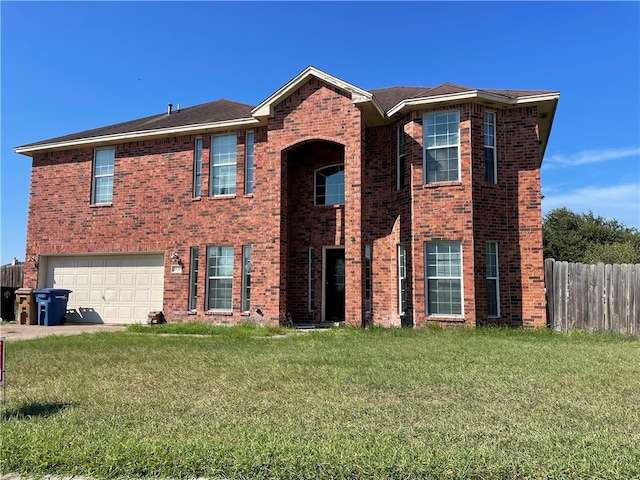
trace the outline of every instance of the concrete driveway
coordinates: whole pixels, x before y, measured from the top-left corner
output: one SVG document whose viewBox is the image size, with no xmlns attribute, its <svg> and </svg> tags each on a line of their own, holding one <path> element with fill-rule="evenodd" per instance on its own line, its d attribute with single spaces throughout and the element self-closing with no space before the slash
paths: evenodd
<svg viewBox="0 0 640 480">
<path fill-rule="evenodd" d="M 48 336 L 53 335 L 73 335 L 83 333 L 110 332 L 125 331 L 126 325 L 85 324 L 70 324 L 51 326 L 25 325 L 15 324 L 2 324 L 0 327 L 0 337 L 4 337 L 8 341 L 23 340 Z"/>
</svg>

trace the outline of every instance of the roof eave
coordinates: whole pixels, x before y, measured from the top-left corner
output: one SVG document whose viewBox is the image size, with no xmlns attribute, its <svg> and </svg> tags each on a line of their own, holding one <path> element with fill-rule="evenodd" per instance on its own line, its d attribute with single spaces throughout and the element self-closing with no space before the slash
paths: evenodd
<svg viewBox="0 0 640 480">
<path fill-rule="evenodd" d="M 116 134 L 95 136 L 63 141 L 21 146 L 13 148 L 16 153 L 31 156 L 36 153 L 73 148 L 95 146 L 118 143 L 185 134 L 199 134 L 211 131 L 221 130 L 240 127 L 248 127 L 257 126 L 261 124 L 260 120 L 253 117 L 213 122 L 158 129 L 129 132 Z"/>
<path fill-rule="evenodd" d="M 513 98 L 498 94 L 479 90 L 474 90 L 456 93 L 408 99 L 402 101 L 390 109 L 387 113 L 389 117 L 412 110 L 435 105 L 456 103 L 462 101 L 482 101 L 500 104 L 507 107 L 521 106 L 527 104 L 543 102 L 559 98 L 559 93 L 555 92 L 517 97 Z"/>
</svg>

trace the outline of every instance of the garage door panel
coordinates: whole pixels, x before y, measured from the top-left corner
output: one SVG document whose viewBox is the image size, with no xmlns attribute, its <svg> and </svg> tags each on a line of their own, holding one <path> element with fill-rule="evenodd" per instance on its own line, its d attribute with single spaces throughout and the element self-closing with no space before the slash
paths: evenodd
<svg viewBox="0 0 640 480">
<path fill-rule="evenodd" d="M 69 309 L 75 309 L 75 314 L 69 317 L 70 320 L 91 323 L 139 323 L 146 322 L 148 311 L 162 310 L 164 281 L 164 255 L 139 254 L 135 255 L 67 257 L 48 257 L 47 286 L 72 290 L 68 304 Z"/>
</svg>

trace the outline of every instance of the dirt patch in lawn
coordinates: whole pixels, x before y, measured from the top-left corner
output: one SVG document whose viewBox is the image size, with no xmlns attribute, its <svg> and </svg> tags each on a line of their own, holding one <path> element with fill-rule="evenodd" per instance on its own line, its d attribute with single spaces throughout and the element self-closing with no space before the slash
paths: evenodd
<svg viewBox="0 0 640 480">
<path fill-rule="evenodd" d="M 54 335 L 74 335 L 84 333 L 110 332 L 125 331 L 126 325 L 85 324 L 70 324 L 51 326 L 25 325 L 15 324 L 9 323 L 0 325 L 0 337 L 5 337 L 6 341 L 24 340 L 49 336 Z"/>
</svg>

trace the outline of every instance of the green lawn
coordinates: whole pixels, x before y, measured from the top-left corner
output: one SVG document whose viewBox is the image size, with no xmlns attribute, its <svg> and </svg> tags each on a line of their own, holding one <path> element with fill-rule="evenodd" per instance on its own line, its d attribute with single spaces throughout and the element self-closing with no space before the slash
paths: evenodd
<svg viewBox="0 0 640 480">
<path fill-rule="evenodd" d="M 640 340 L 626 337 L 496 329 L 407 330 L 403 329 L 335 329 L 300 334 L 279 329 L 171 326 L 197 335 L 144 335 L 134 331 L 39 339 L 8 343 L 6 399 L 2 415 L 0 473 L 80 475 L 102 478 L 127 477 L 329 479 L 383 478 L 518 479 L 625 479 L 640 478 Z"/>
</svg>

